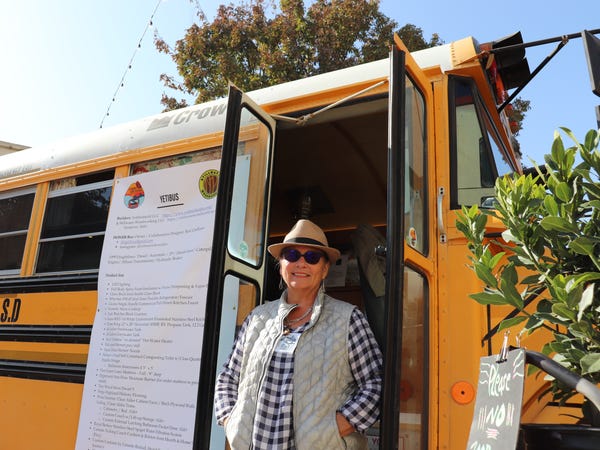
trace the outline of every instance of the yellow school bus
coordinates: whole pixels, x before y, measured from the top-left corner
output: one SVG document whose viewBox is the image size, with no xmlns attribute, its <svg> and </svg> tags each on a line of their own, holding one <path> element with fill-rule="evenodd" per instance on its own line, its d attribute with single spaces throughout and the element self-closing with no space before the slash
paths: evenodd
<svg viewBox="0 0 600 450">
<path fill-rule="evenodd" d="M 488 50 L 520 40 L 520 33 L 507 40 L 481 45 L 472 37 L 411 54 L 397 38 L 387 59 L 245 93 L 231 86 L 229 99 L 211 101 L 0 157 L 0 450 L 71 450 L 76 445 L 86 372 L 97 307 L 100 264 L 114 187 L 119 179 L 193 163 L 221 160 L 203 337 L 194 413 L 193 449 L 225 449 L 223 431 L 214 424 L 212 402 L 215 378 L 233 341 L 236 327 L 256 304 L 279 297 L 277 271 L 265 248 L 281 238 L 298 218 L 310 218 L 325 230 L 330 244 L 343 252 L 327 288 L 329 295 L 355 304 L 365 311 L 384 353 L 384 393 L 380 420 L 369 433 L 371 449 L 465 449 L 472 420 L 480 357 L 498 352 L 502 338 L 493 330 L 510 311 L 499 307 L 483 307 L 467 297 L 482 288 L 468 267 L 466 242 L 454 225 L 460 205 L 488 205 L 496 176 L 521 170 L 505 105 L 507 94 L 525 75 L 523 54 L 517 57 L 515 65 L 504 64 Z M 534 422 L 556 417 L 556 407 L 537 398 L 546 386 L 541 378 L 527 380 L 521 421 Z M 242 237 L 231 237 L 232 216 L 242 225 Z M 125 448 L 172 448 L 147 445 L 141 440 Z M 527 341 L 528 348 L 541 349 L 541 342 Z M 502 230 L 492 222 L 488 233 L 492 235 Z M 245 181 L 233 189 L 242 171 Z M 235 311 L 233 324 L 224 318 Z M 98 444 L 88 448 L 117 448 Z"/>
</svg>

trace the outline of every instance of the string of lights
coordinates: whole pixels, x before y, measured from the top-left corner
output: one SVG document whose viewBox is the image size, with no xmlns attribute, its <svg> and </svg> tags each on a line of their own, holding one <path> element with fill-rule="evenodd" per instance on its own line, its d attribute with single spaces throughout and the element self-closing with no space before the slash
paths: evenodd
<svg viewBox="0 0 600 450">
<path fill-rule="evenodd" d="M 116 88 L 111 100 L 108 105 L 106 112 L 101 120 L 99 128 L 102 128 L 106 119 L 106 118 L 110 116 L 110 111 L 112 106 L 116 100 L 119 92 L 122 87 L 124 87 L 126 77 L 129 72 L 132 68 L 135 57 L 137 53 L 141 48 L 142 42 L 148 30 L 154 26 L 153 21 L 158 8 L 163 0 L 158 0 L 156 5 L 147 23 L 134 51 L 124 72 L 119 83 Z"/>
</svg>

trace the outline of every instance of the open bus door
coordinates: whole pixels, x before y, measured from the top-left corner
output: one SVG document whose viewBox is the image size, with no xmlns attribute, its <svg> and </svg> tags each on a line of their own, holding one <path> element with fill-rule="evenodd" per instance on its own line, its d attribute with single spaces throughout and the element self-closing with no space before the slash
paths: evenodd
<svg viewBox="0 0 600 450">
<path fill-rule="evenodd" d="M 432 134 L 432 88 L 404 45 L 396 35 L 390 58 L 388 130 L 387 230 L 385 311 L 384 386 L 381 415 L 380 449 L 425 449 L 437 445 L 428 439 L 429 429 L 435 422 L 429 395 L 432 390 L 429 359 L 431 334 L 428 330 L 428 316 L 434 291 L 433 261 L 439 237 L 433 223 L 433 199 L 437 194 L 427 182 L 428 173 L 432 173 L 433 160 L 428 149 L 433 147 Z"/>
<path fill-rule="evenodd" d="M 231 85 L 223 143 L 220 179 L 216 209 L 215 228 L 207 297 L 206 313 L 193 449 L 225 449 L 225 434 L 213 418 L 213 400 L 216 375 L 232 348 L 236 330 L 253 307 L 257 305 L 262 295 L 266 261 L 267 225 L 275 127 L 274 121 L 237 88 Z"/>
<path fill-rule="evenodd" d="M 379 449 L 407 448 L 411 449 L 427 449 L 429 426 L 436 421 L 430 419 L 429 400 L 429 337 L 427 326 L 433 279 L 434 229 L 430 224 L 434 201 L 427 198 L 438 194 L 427 187 L 427 174 L 431 158 L 427 150 L 433 135 L 425 128 L 431 121 L 431 89 L 422 73 L 400 40 L 392 51 L 389 100 L 386 247 L 378 252 L 386 255 L 386 289 L 384 305 L 385 333 L 383 346 L 385 351 L 384 395 L 379 433 Z M 198 399 L 194 449 L 225 449 L 225 437 L 213 417 L 213 399 L 216 374 L 232 347 L 236 329 L 263 296 L 266 266 L 267 220 L 269 216 L 275 125 L 273 120 L 236 88 L 231 86 L 222 156 L 221 175 L 216 213 L 214 245 L 212 254 Z"/>
</svg>

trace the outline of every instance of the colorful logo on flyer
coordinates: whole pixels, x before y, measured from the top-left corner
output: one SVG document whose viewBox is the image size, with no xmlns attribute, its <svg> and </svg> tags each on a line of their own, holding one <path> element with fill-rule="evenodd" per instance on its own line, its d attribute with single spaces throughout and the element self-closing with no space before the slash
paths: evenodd
<svg viewBox="0 0 600 450">
<path fill-rule="evenodd" d="M 199 179 L 199 189 L 202 196 L 206 199 L 211 199 L 216 197 L 218 189 L 219 179 L 219 171 L 215 169 L 210 169 L 203 172 Z"/>
<path fill-rule="evenodd" d="M 125 194 L 124 198 L 124 202 L 128 209 L 133 209 L 137 208 L 142 205 L 145 197 L 145 193 L 140 182 L 137 181 L 129 186 Z"/>
</svg>

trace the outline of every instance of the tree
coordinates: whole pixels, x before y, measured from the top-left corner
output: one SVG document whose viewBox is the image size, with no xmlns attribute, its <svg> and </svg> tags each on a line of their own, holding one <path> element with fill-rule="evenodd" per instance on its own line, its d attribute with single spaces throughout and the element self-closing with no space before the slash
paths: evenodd
<svg viewBox="0 0 600 450">
<path fill-rule="evenodd" d="M 531 109 L 530 105 L 530 101 L 517 97 L 511 103 L 512 107 L 508 114 L 512 130 L 515 136 L 518 136 L 520 131 L 522 130 L 522 123 L 525 117 L 527 111 Z"/>
<path fill-rule="evenodd" d="M 158 50 L 171 56 L 183 81 L 178 83 L 173 76 L 162 74 L 161 78 L 167 87 L 195 97 L 196 104 L 226 95 L 228 80 L 244 90 L 252 90 L 387 57 L 393 33 L 397 23 L 379 11 L 379 0 L 316 0 L 306 9 L 303 0 L 279 0 L 279 11 L 273 0 L 251 0 L 238 6 L 230 4 L 220 6 L 213 22 L 208 22 L 202 10 L 198 7 L 199 23 L 192 25 L 172 49 L 159 37 L 155 36 L 155 44 Z M 409 24 L 400 29 L 399 33 L 411 51 L 443 43 L 435 33 L 430 41 L 426 43 L 421 29 Z M 187 106 L 187 102 L 163 94 L 161 102 L 167 110 Z M 267 14 L 270 7 L 272 14 Z"/>
<path fill-rule="evenodd" d="M 444 43 L 437 33 L 433 34 L 429 42 L 425 41 L 422 29 L 412 24 L 406 24 L 396 32 L 403 42 L 411 52 L 440 45 Z"/>
<path fill-rule="evenodd" d="M 388 57 L 392 35 L 398 24 L 379 10 L 379 0 L 314 0 L 306 10 L 303 0 L 279 0 L 279 11 L 274 0 L 244 0 L 237 6 L 231 4 L 219 6 L 214 21 L 208 21 L 197 0 L 189 0 L 196 1 L 199 23 L 192 25 L 172 48 L 155 33 L 155 46 L 159 51 L 171 56 L 183 81 L 177 81 L 173 75 L 162 74 L 161 79 L 167 88 L 195 97 L 195 104 L 226 96 L 229 80 L 245 92 Z M 395 31 L 411 52 L 440 45 L 445 42 L 435 32 L 428 41 L 424 38 L 422 29 L 412 24 L 407 24 Z M 529 101 L 516 98 L 510 110 L 511 126 L 516 137 L 521 129 L 525 114 L 530 109 Z M 161 101 L 166 111 L 188 106 L 187 101 L 163 94 Z M 515 137 L 514 146 L 520 158 L 519 144 Z"/>
</svg>

